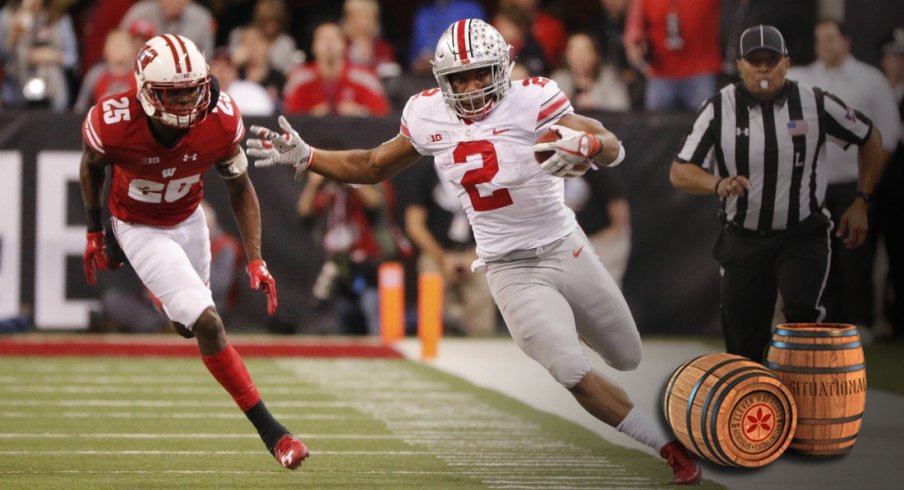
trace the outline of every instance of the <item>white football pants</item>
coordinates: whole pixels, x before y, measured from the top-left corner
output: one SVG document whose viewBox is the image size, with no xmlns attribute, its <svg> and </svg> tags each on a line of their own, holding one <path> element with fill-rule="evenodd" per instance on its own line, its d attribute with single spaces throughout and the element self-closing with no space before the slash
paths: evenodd
<svg viewBox="0 0 904 490">
<path fill-rule="evenodd" d="M 641 359 L 641 341 L 634 319 L 617 284 L 600 261 L 583 231 L 577 226 L 575 231 L 539 255 L 533 251 L 516 251 L 486 265 L 487 279 L 494 298 L 517 345 L 529 356 L 545 367 L 559 383 L 569 389 L 575 386 L 591 369 L 581 346 L 582 339 L 611 366 L 619 370 L 635 370 Z"/>
<path fill-rule="evenodd" d="M 162 304 L 165 312 L 170 319 L 191 328 L 205 309 L 215 306 L 208 284 L 209 280 L 211 256 L 209 234 L 204 213 L 200 206 L 186 220 L 172 227 L 160 227 L 130 223 L 114 218 L 113 229 L 121 248 L 144 285 Z"/>
</svg>

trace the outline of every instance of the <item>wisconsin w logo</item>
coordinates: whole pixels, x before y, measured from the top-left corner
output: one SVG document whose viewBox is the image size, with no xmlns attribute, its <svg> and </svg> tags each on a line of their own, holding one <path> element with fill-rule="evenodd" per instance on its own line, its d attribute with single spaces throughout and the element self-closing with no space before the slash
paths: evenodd
<svg viewBox="0 0 904 490">
<path fill-rule="evenodd" d="M 172 177 L 175 173 L 176 172 L 176 168 L 169 168 L 162 171 L 162 174 L 164 178 L 168 178 Z"/>
</svg>

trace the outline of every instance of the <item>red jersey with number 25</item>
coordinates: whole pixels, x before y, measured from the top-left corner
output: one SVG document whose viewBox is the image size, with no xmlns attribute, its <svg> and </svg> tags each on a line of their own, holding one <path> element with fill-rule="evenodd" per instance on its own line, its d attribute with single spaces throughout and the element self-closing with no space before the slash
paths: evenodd
<svg viewBox="0 0 904 490">
<path fill-rule="evenodd" d="M 203 196 L 203 174 L 215 163 L 231 157 L 237 144 L 244 138 L 245 129 L 238 109 L 226 92 L 221 92 L 215 107 L 202 122 L 191 128 L 172 149 L 159 144 L 150 131 L 148 119 L 137 98 L 135 90 L 103 97 L 89 110 L 82 128 L 83 139 L 89 147 L 105 156 L 114 166 L 108 207 L 112 215 L 126 222 L 158 226 L 173 226 L 183 221 L 194 212 Z"/>
</svg>

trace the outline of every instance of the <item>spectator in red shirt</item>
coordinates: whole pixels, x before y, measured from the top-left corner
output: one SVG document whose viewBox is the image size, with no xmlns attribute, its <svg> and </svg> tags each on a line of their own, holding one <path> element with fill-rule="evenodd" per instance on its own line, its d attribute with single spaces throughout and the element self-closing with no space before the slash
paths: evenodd
<svg viewBox="0 0 904 490">
<path fill-rule="evenodd" d="M 399 75 L 401 71 L 392 46 L 387 40 L 381 37 L 381 27 L 379 18 L 380 10 L 379 3 L 375 0 L 346 0 L 343 7 L 344 12 L 341 24 L 344 30 L 348 44 L 346 53 L 348 60 L 352 63 L 369 68 L 381 78 Z"/>
<path fill-rule="evenodd" d="M 293 70 L 288 78 L 285 88 L 284 111 L 288 114 L 305 114 L 317 116 L 332 114 L 346 116 L 359 116 L 386 115 L 389 111 L 389 104 L 380 81 L 374 73 L 368 69 L 347 63 L 345 58 L 346 44 L 343 32 L 339 25 L 329 22 L 320 25 L 315 29 L 311 48 L 315 59 Z"/>
<path fill-rule="evenodd" d="M 77 113 L 84 113 L 103 96 L 134 89 L 136 84 L 133 68 L 135 58 L 138 52 L 138 48 L 131 35 L 124 30 L 114 29 L 107 36 L 103 53 L 103 61 L 95 65 L 88 71 L 83 80 L 81 88 L 73 108 Z"/>
<path fill-rule="evenodd" d="M 567 32 L 563 22 L 556 17 L 543 11 L 539 10 L 539 0 L 500 0 L 500 10 L 511 5 L 526 11 L 532 19 L 530 33 L 542 49 L 546 60 L 546 65 L 551 68 L 557 68 L 562 61 L 567 42 Z"/>
<path fill-rule="evenodd" d="M 647 76 L 645 106 L 646 110 L 680 110 L 695 111 L 717 88 L 717 77 L 721 69 L 721 47 L 719 38 L 720 0 L 632 0 L 625 28 L 624 42 L 628 60 Z"/>
<path fill-rule="evenodd" d="M 532 18 L 530 12 L 513 4 L 508 4 L 502 6 L 494 17 L 493 25 L 512 48 L 511 55 L 518 65 L 522 66 L 527 72 L 527 76 L 539 76 L 548 77 L 551 71 L 550 64 L 547 60 L 542 47 L 531 32 Z"/>
</svg>

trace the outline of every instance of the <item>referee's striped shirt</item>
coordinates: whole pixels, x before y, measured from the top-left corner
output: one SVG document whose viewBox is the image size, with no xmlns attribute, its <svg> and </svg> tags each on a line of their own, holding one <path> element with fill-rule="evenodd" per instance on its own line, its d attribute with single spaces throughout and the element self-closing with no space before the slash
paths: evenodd
<svg viewBox="0 0 904 490">
<path fill-rule="evenodd" d="M 830 93 L 787 80 L 784 89 L 776 99 L 762 103 L 749 94 L 740 82 L 725 87 L 702 106 L 693 126 L 685 138 L 676 157 L 677 162 L 697 164 L 721 177 L 745 175 L 752 185 L 746 195 L 722 198 L 721 220 L 749 230 L 764 231 L 782 230 L 821 210 L 824 202 L 826 179 L 822 168 L 825 157 L 825 144 L 828 139 L 843 146 L 865 142 L 871 131 L 871 121 Z"/>
</svg>

